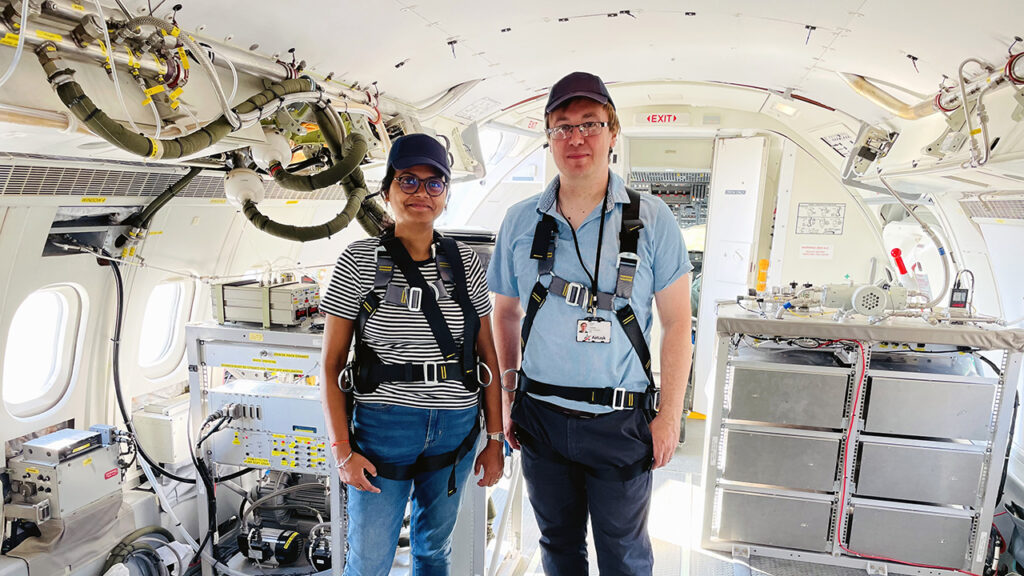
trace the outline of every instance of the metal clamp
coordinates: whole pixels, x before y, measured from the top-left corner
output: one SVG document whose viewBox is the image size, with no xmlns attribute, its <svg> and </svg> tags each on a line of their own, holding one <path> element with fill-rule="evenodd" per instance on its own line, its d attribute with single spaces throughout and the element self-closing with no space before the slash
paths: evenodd
<svg viewBox="0 0 1024 576">
<path fill-rule="evenodd" d="M 422 289 L 418 287 L 409 287 L 407 294 L 407 299 L 406 303 L 409 310 L 413 312 L 417 312 L 421 310 L 422 304 Z"/>
<path fill-rule="evenodd" d="M 352 364 L 350 363 L 344 367 L 339 375 L 338 382 L 338 386 L 341 391 L 346 393 L 352 391 L 354 387 L 354 372 Z M 347 381 L 348 387 L 344 386 Z"/>
<path fill-rule="evenodd" d="M 638 254 L 631 252 L 620 252 L 617 257 L 616 266 L 617 268 L 621 266 L 624 260 L 629 264 L 635 267 L 639 265 L 640 259 Z"/>
<path fill-rule="evenodd" d="M 613 389 L 613 395 L 611 408 L 614 410 L 622 410 L 626 409 L 625 403 L 627 396 L 627 392 L 625 388 L 621 387 L 617 387 Z"/>
<path fill-rule="evenodd" d="M 565 299 L 568 304 L 572 306 L 581 306 L 589 304 L 588 291 L 586 287 L 583 284 L 575 282 L 569 282 L 567 285 L 567 289 Z"/>
<path fill-rule="evenodd" d="M 492 383 L 493 379 L 493 375 L 488 365 L 481 361 L 477 362 L 476 372 L 478 383 L 483 388 L 489 387 Z M 486 382 L 482 379 L 481 367 L 486 373 Z"/>
<path fill-rule="evenodd" d="M 500 384 L 502 389 L 509 392 L 514 392 L 518 389 L 519 385 L 519 370 L 514 368 L 510 368 L 502 372 Z M 515 375 L 515 385 L 510 388 L 504 384 L 505 376 L 510 372 Z"/>
<path fill-rule="evenodd" d="M 441 362 L 423 362 L 423 367 L 424 383 L 435 384 L 439 383 L 438 377 L 439 373 L 438 366 Z"/>
</svg>

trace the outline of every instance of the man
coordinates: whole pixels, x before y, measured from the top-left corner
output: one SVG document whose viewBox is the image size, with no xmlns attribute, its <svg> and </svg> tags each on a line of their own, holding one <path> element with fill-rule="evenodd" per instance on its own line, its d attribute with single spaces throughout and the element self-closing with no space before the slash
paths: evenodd
<svg viewBox="0 0 1024 576">
<path fill-rule="evenodd" d="M 601 574 L 652 575 L 654 557 L 646 527 L 652 486 L 651 470 L 668 464 L 677 444 L 691 351 L 688 258 L 677 223 L 667 206 L 654 196 L 628 193 L 621 178 L 609 171 L 609 158 L 620 129 L 613 101 L 599 77 L 577 71 L 558 81 L 551 89 L 545 110 L 548 142 L 559 172 L 543 193 L 511 206 L 501 227 L 489 269 L 489 287 L 495 294 L 494 330 L 504 389 L 505 435 L 512 447 L 522 450 L 524 478 L 541 533 L 542 565 L 549 576 L 588 574 L 586 528 L 589 515 Z M 662 323 L 660 412 L 653 412 L 659 399 L 650 370 L 649 342 L 654 300 Z"/>
</svg>

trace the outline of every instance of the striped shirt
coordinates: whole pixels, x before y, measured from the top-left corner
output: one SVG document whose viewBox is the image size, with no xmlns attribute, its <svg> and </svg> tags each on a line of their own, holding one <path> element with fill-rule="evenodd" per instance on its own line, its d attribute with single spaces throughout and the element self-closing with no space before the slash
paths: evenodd
<svg viewBox="0 0 1024 576">
<path fill-rule="evenodd" d="M 415 312 L 383 300 L 384 292 L 383 287 L 375 292 L 382 298 L 381 306 L 367 321 L 363 341 L 387 364 L 438 362 L 444 358 L 422 311 Z M 352 242 L 339 257 L 328 287 L 321 300 L 321 307 L 326 313 L 350 320 L 355 320 L 365 295 L 373 288 L 379 238 L 369 238 Z M 368 394 L 355 393 L 357 401 L 436 409 L 462 409 L 476 405 L 478 394 L 467 391 L 460 380 L 444 380 L 437 383 L 413 382 L 382 382 L 375 392 Z M 490 314 L 492 307 L 489 297 L 484 270 L 475 252 L 459 241 L 458 246 L 466 272 L 470 299 L 477 314 L 482 317 Z M 464 321 L 462 311 L 455 298 L 454 284 L 444 283 L 451 297 L 440 300 L 439 305 L 456 344 L 462 348 Z M 415 262 L 428 284 L 436 281 L 439 276 L 435 259 Z M 391 283 L 400 288 L 410 286 L 402 273 L 396 265 Z"/>
</svg>

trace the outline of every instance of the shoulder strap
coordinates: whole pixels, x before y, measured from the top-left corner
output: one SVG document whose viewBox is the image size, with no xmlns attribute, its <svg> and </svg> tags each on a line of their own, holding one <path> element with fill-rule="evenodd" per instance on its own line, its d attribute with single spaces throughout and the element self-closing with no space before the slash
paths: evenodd
<svg viewBox="0 0 1024 576">
<path fill-rule="evenodd" d="M 382 239 L 382 243 L 393 259 L 395 264 L 403 274 L 411 287 L 421 290 L 422 309 L 431 330 L 439 346 L 443 357 L 447 360 L 455 358 L 458 352 L 455 342 L 441 311 L 432 289 L 428 285 L 420 271 L 411 258 L 401 241 L 392 236 L 392 237 Z"/>
<path fill-rule="evenodd" d="M 638 243 L 640 230 L 644 228 L 644 225 L 640 218 L 640 194 L 630 188 L 626 188 L 627 195 L 629 199 L 628 205 L 624 208 L 622 218 L 619 236 L 620 248 L 620 253 L 636 254 Z"/>
<path fill-rule="evenodd" d="M 477 388 L 475 347 L 480 325 L 480 321 L 469 295 L 467 272 L 456 240 L 440 235 L 440 247 L 451 267 L 456 293 L 456 299 L 463 313 L 464 321 L 462 356 L 462 380 L 467 389 L 474 392 Z"/>
</svg>

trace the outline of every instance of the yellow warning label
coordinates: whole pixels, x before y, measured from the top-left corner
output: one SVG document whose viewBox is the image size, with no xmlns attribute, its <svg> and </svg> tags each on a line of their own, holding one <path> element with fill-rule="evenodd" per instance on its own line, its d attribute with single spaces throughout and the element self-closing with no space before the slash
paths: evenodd
<svg viewBox="0 0 1024 576">
<path fill-rule="evenodd" d="M 80 203 L 105 203 L 107 199 L 106 197 L 85 197 L 80 199 Z"/>
<path fill-rule="evenodd" d="M 233 445 L 241 445 L 241 443 L 238 437 L 235 437 L 232 442 Z"/>
<path fill-rule="evenodd" d="M 270 466 L 270 462 L 269 459 L 252 457 L 246 457 L 243 461 L 243 463 L 251 465 L 266 466 Z"/>
<path fill-rule="evenodd" d="M 88 458 L 83 461 L 83 466 L 87 466 L 91 464 L 92 464 L 93 460 L 92 458 Z"/>
<path fill-rule="evenodd" d="M 225 199 L 221 199 L 215 198 L 210 200 L 211 205 L 212 204 L 226 204 L 227 200 Z"/>
<path fill-rule="evenodd" d="M 280 439 L 284 439 L 288 437 L 287 436 L 283 434 L 272 434 L 272 438 Z"/>
<path fill-rule="evenodd" d="M 152 98 L 147 97 L 147 98 L 142 101 L 141 104 L 143 106 L 147 106 L 152 103 Z"/>
<path fill-rule="evenodd" d="M 253 332 L 255 333 L 250 333 L 248 334 L 248 338 L 250 341 L 261 342 L 264 340 L 264 336 L 262 333 L 258 332 Z"/>
<path fill-rule="evenodd" d="M 90 447 L 92 443 L 86 443 L 81 446 L 77 447 L 72 450 L 72 454 L 77 453 Z"/>
<path fill-rule="evenodd" d="M 174 37 L 178 37 L 180 34 L 181 30 L 176 26 L 174 26 L 169 34 Z"/>
<path fill-rule="evenodd" d="M 283 353 L 274 353 L 273 355 L 276 357 L 291 358 L 304 359 L 308 359 L 309 355 L 305 354 Z"/>
<path fill-rule="evenodd" d="M 149 236 L 162 235 L 163 233 L 163 231 L 153 231 L 148 233 Z"/>
<path fill-rule="evenodd" d="M 289 452 L 280 450 L 273 450 L 272 452 L 272 456 L 285 456 L 289 455 Z"/>
<path fill-rule="evenodd" d="M 15 47 L 17 46 L 19 38 L 18 34 L 11 33 L 7 33 L 3 38 L 0 38 L 0 43 L 8 46 Z"/>
<path fill-rule="evenodd" d="M 179 87 L 174 90 L 167 95 L 173 100 L 179 98 L 183 92 L 183 88 Z"/>
<path fill-rule="evenodd" d="M 298 204 L 300 202 L 297 200 L 289 200 L 284 203 L 288 205 L 294 204 Z"/>
<path fill-rule="evenodd" d="M 177 52 L 178 52 L 181 63 L 183 69 L 188 70 L 190 66 L 189 67 L 189 62 L 184 47 L 178 47 Z"/>
<path fill-rule="evenodd" d="M 276 364 L 277 362 L 276 360 L 255 358 L 251 360 L 256 363 L 269 364 Z"/>
<path fill-rule="evenodd" d="M 36 33 L 37 36 L 43 39 L 52 41 L 57 42 L 61 42 L 64 40 L 62 36 L 58 34 L 53 33 L 40 30 L 37 30 Z"/>
<path fill-rule="evenodd" d="M 162 92 L 166 89 L 163 85 L 157 85 L 152 87 L 145 90 L 145 94 L 149 96 Z"/>
<path fill-rule="evenodd" d="M 78 11 L 85 11 L 85 7 L 83 5 L 72 3 L 71 8 Z"/>
<path fill-rule="evenodd" d="M 238 369 L 285 373 L 296 374 L 303 374 L 303 371 L 299 370 L 278 368 L 271 368 L 264 366 L 252 366 L 232 364 L 221 364 L 221 367 Z"/>
<path fill-rule="evenodd" d="M 39 469 L 35 468 L 26 468 L 26 473 L 31 474 L 39 474 Z"/>
<path fill-rule="evenodd" d="M 151 145 L 151 151 L 149 155 L 150 158 L 154 158 L 158 156 L 159 148 L 159 144 L 155 139 L 149 138 Z"/>
<path fill-rule="evenodd" d="M 175 101 L 172 100 L 169 105 L 172 110 L 177 109 L 179 106 L 179 102 Z"/>
<path fill-rule="evenodd" d="M 981 133 L 982 131 L 982 129 L 980 128 L 976 128 L 971 131 L 971 135 L 977 135 Z"/>
<path fill-rule="evenodd" d="M 305 442 L 307 443 L 312 442 L 313 439 L 308 437 L 296 437 L 295 440 L 299 442 Z"/>
</svg>

